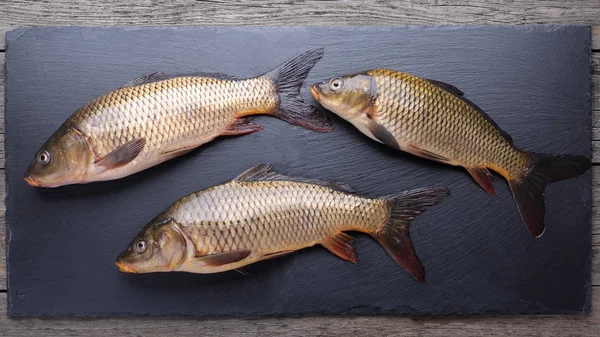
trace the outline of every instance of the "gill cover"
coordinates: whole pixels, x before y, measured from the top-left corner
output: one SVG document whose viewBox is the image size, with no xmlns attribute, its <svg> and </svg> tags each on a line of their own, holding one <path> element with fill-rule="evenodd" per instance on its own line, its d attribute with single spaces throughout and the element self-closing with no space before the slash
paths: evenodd
<svg viewBox="0 0 600 337">
<path fill-rule="evenodd" d="M 319 84 L 315 84 L 310 87 L 311 92 L 316 100 L 324 107 L 351 123 L 366 135 L 375 140 L 396 149 L 401 149 L 398 143 L 390 132 L 376 121 L 377 111 L 377 97 L 378 89 L 375 77 L 362 73 L 354 75 L 348 75 L 340 77 L 335 77 L 325 82 Z"/>
<path fill-rule="evenodd" d="M 155 219 L 140 232 L 130 244 L 127 249 L 118 256 L 116 263 L 120 270 L 124 272 L 142 273 L 157 272 L 168 272 L 177 269 L 184 261 L 186 257 L 186 240 L 175 221 L 170 218 L 165 219 Z"/>
<path fill-rule="evenodd" d="M 40 149 L 36 154 L 34 160 L 27 169 L 25 173 L 25 179 L 30 185 L 40 187 L 52 187 L 82 182 L 85 179 L 94 157 L 84 134 L 75 128 L 63 125 L 54 134 Z"/>
</svg>

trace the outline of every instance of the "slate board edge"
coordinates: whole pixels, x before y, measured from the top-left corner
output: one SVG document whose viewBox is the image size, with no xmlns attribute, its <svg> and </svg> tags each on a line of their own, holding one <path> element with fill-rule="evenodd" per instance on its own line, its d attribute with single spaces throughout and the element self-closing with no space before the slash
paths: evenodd
<svg viewBox="0 0 600 337">
<path fill-rule="evenodd" d="M 7 33 L 7 53 L 9 53 L 9 47 L 8 41 L 10 41 L 10 33 L 15 33 L 20 36 L 30 29 L 26 28 L 21 28 L 23 29 L 18 29 L 8 32 Z M 589 313 L 591 309 L 589 301 L 590 301 L 591 288 L 588 288 L 588 303 L 582 312 L 566 311 L 568 312 L 555 312 L 558 313 Z M 495 315 L 500 314 L 518 314 L 522 312 L 497 313 L 492 311 L 484 313 L 487 314 L 491 314 Z M 10 232 L 7 231 L 7 245 L 10 244 Z M 551 26 L 568 27 L 571 25 L 541 25 L 544 26 Z M 11 212 L 7 211 L 7 224 L 11 216 Z M 170 317 L 189 317 L 186 315 L 174 315 Z M 239 314 L 235 314 L 225 317 L 238 317 L 244 314 L 237 315 Z M 297 315 L 307 315 L 305 314 L 312 315 L 309 313 L 300 313 Z M 122 27 L 128 29 L 138 29 L 131 27 Z M 15 316 L 11 312 L 9 309 L 9 316 Z M 8 182 L 8 170 L 5 178 Z M 84 315 L 87 317 L 96 317 L 93 315 Z M 282 315 L 274 315 L 268 317 L 278 317 Z M 139 315 L 125 315 L 128 316 L 142 316 L 143 314 Z M 340 312 L 338 313 L 332 313 L 335 314 L 344 314 L 344 312 Z M 7 186 L 7 199 L 8 197 L 8 184 Z M 462 26 L 449 26 L 452 27 L 464 27 Z M 156 28 L 163 29 L 165 28 L 153 27 L 149 28 Z M 354 27 L 341 27 L 344 28 L 356 28 Z M 6 105 L 7 106 L 11 103 L 7 101 Z M 8 301 L 10 302 L 10 290 L 9 293 L 9 297 Z M 532 314 L 532 312 L 523 312 L 524 313 Z M 380 314 L 387 314 L 385 311 Z M 35 316 L 38 317 L 47 317 L 45 316 Z M 274 28 L 268 26 L 265 28 Z M 17 34 L 22 31 L 24 31 L 20 34 Z M 223 317 L 223 314 L 218 316 Z M 432 26 L 437 28 L 439 26 Z M 9 156 L 7 153 L 7 160 Z M 208 317 L 215 317 L 209 315 Z M 585 26 L 588 27 L 588 31 L 590 26 Z M 43 27 L 46 28 L 52 28 L 50 27 Z M 583 26 L 582 24 L 577 26 Z M 231 27 L 224 26 L 225 27 L 229 28 Z M 591 210 L 591 204 L 590 206 L 590 212 Z M 389 312 L 393 314 L 393 311 Z M 100 315 L 104 315 L 101 312 Z M 78 315 L 72 315 L 76 317 Z M 109 28 L 114 28 L 112 27 L 106 27 Z M 519 28 L 521 26 L 516 26 Z M 121 28 L 120 26 L 116 28 Z M 362 26 L 358 28 L 363 28 Z M 156 316 L 161 316 L 160 314 Z M 290 316 L 295 316 L 294 314 Z M 472 27 L 466 26 L 470 28 Z M 7 68 L 8 70 L 8 63 Z M 590 146 L 591 148 L 591 141 Z M 7 253 L 8 255 L 8 248 Z M 591 261 L 591 254 L 590 259 Z M 416 315 L 420 316 L 419 314 Z M 589 45 L 589 39 L 588 42 Z M 378 26 L 373 26 L 376 27 Z M 443 27 L 445 26 L 440 26 Z M 70 28 L 72 27 L 67 27 Z M 259 28 L 261 27 L 256 27 Z M 588 53 L 589 55 L 589 50 Z M 588 86 L 589 88 L 589 83 Z M 7 90 L 9 89 L 4 89 Z M 589 101 L 588 104 L 589 106 Z M 590 192 L 591 194 L 591 189 Z M 357 313 L 360 314 L 362 313 Z"/>
</svg>

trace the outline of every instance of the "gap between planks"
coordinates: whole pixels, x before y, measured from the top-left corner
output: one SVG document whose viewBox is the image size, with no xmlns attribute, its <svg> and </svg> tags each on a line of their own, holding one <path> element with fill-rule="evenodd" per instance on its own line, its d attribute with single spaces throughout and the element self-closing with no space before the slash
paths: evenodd
<svg viewBox="0 0 600 337">
<path fill-rule="evenodd" d="M 271 318 L 256 320 L 228 319 L 212 320 L 201 320 L 158 318 L 120 318 L 93 320 L 94 329 L 89 329 L 92 319 L 9 319 L 6 314 L 6 306 L 0 306 L 0 325 L 7 336 L 53 336 L 67 334 L 85 334 L 91 336 L 121 335 L 128 332 L 137 335 L 157 336 L 177 331 L 180 336 L 194 336 L 201 332 L 208 336 L 221 336 L 226 330 L 231 334 L 244 334 L 270 336 L 278 336 L 284 333 L 288 336 L 305 336 L 307 331 L 318 331 L 324 335 L 344 335 L 350 332 L 356 335 L 380 334 L 413 336 L 430 335 L 443 336 L 454 335 L 460 330 L 460 335 L 475 334 L 484 334 L 492 336 L 502 336 L 516 334 L 540 335 L 532 331 L 532 324 L 541 328 L 545 336 L 588 336 L 590 331 L 600 330 L 600 310 L 593 310 L 590 316 L 510 316 L 466 317 L 417 318 L 372 316 L 354 317 Z M 600 90 L 600 53 L 592 53 L 592 87 L 593 159 L 594 163 L 600 163 Z M 600 239 L 600 205 L 593 204 L 592 268 L 592 303 L 600 303 Z M 0 205 L 0 291 L 6 291 L 5 203 Z M 4 118 L 0 118 L 0 196 L 5 196 L 4 163 Z M 4 53 L 0 51 L 0 116 L 4 114 Z M 600 166 L 593 167 L 593 200 L 600 200 Z M 600 50 L 600 26 L 593 26 L 593 50 Z M 0 46 L 4 45 L 4 32 L 8 29 L 0 22 Z M 0 293 L 0 301 L 6 301 L 6 293 Z"/>
<path fill-rule="evenodd" d="M 7 317 L 6 306 L 0 306 L 0 325 L 5 336 L 46 336 L 81 335 L 102 337 L 107 336 L 176 336 L 204 336 L 208 337 L 225 336 L 286 336 L 303 337 L 307 335 L 324 336 L 465 336 L 473 335 L 484 336 L 590 336 L 589 331 L 600 331 L 600 310 L 593 310 L 590 315 L 537 316 L 533 315 L 525 316 L 458 316 L 436 317 L 426 316 L 413 318 L 402 316 L 329 316 L 294 318 L 226 319 L 163 318 L 149 317 L 127 317 L 98 319 L 88 318 L 64 318 L 42 319 L 36 318 L 12 319 Z M 593 288 L 592 293 L 592 303 L 600 303 L 600 288 Z M 0 302 L 6 301 L 7 294 L 0 292 Z"/>
<path fill-rule="evenodd" d="M 0 49 L 4 48 L 4 32 L 18 27 L 36 25 L 57 26 L 68 25 L 103 26 L 122 25 L 126 26 L 221 25 L 393 25 L 485 24 L 561 24 L 565 23 L 595 25 L 599 24 L 600 10 L 600 1 L 563 0 L 559 1 L 499 1 L 473 0 L 465 2 L 442 0 L 404 2 L 400 4 L 389 0 L 377 1 L 347 0 L 338 2 L 310 0 L 255 0 L 246 3 L 219 1 L 188 1 L 183 5 L 169 1 L 152 1 L 153 6 L 148 6 L 146 2 L 113 0 L 47 1 L 5 0 L 0 7 Z M 600 40 L 592 42 L 596 49 L 600 48 Z M 598 27 L 594 27 L 594 35 L 599 33 Z"/>
</svg>

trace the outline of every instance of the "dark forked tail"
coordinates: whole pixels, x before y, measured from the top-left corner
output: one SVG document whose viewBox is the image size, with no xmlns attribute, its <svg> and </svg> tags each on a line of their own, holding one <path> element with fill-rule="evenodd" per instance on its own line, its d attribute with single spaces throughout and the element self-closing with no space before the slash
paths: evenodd
<svg viewBox="0 0 600 337">
<path fill-rule="evenodd" d="M 582 174 L 588 170 L 591 166 L 591 160 L 583 156 L 561 155 L 553 155 L 530 153 L 531 163 L 529 167 L 525 171 L 524 175 L 518 179 L 508 181 L 522 219 L 528 230 L 534 237 L 540 237 L 545 231 L 544 217 L 545 208 L 544 203 L 544 190 L 548 183 L 571 178 Z"/>
<path fill-rule="evenodd" d="M 416 254 L 409 233 L 409 222 L 430 207 L 439 203 L 442 199 L 450 194 L 450 189 L 443 187 L 438 188 L 425 188 L 404 192 L 395 196 L 386 197 L 389 208 L 389 219 L 380 229 L 371 234 L 395 261 L 408 273 L 421 283 L 425 282 L 425 272 L 422 264 Z"/>
<path fill-rule="evenodd" d="M 320 132 L 329 132 L 333 130 L 333 125 L 331 119 L 325 114 L 313 106 L 305 102 L 300 92 L 303 82 L 312 68 L 323 57 L 323 48 L 319 48 L 306 51 L 264 75 L 275 81 L 279 94 L 280 102 L 279 109 L 273 115 L 292 124 L 300 126 L 312 130 Z"/>
</svg>

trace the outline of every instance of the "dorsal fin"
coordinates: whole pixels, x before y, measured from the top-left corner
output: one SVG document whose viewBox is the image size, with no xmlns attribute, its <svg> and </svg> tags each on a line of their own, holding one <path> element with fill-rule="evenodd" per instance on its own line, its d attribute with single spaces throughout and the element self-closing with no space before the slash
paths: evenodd
<svg viewBox="0 0 600 337">
<path fill-rule="evenodd" d="M 513 140 L 511 136 L 506 132 L 500 128 L 496 122 L 479 107 L 475 104 L 463 96 L 464 94 L 461 90 L 450 84 L 436 80 L 426 79 L 427 81 L 441 89 L 446 91 L 454 95 L 461 100 L 479 112 L 486 120 L 492 124 L 507 141 L 512 144 Z"/>
<path fill-rule="evenodd" d="M 301 182 L 313 184 L 328 187 L 335 190 L 350 193 L 354 192 L 351 187 L 345 184 L 337 182 L 330 182 L 313 179 L 286 176 L 278 173 L 272 170 L 272 164 L 261 164 L 247 170 L 234 179 L 236 181 L 282 181 Z"/>
<path fill-rule="evenodd" d="M 454 86 L 447 83 L 435 80 L 430 79 L 426 79 L 427 81 L 436 86 L 455 95 L 459 96 L 463 96 L 464 94 L 461 90 Z"/>
<path fill-rule="evenodd" d="M 224 80 L 236 80 L 241 79 L 235 76 L 217 72 L 194 72 L 190 73 L 187 73 L 177 74 L 169 76 L 169 78 L 184 77 L 206 77 L 219 79 Z"/>
<path fill-rule="evenodd" d="M 143 84 L 148 83 L 159 81 L 165 79 L 166 75 L 162 72 L 155 72 L 153 73 L 141 76 L 132 80 L 128 82 L 124 85 L 121 87 L 128 87 L 135 86 Z"/>
<path fill-rule="evenodd" d="M 129 82 L 121 87 L 128 87 L 161 81 L 181 77 L 208 77 L 225 80 L 236 80 L 239 78 L 225 74 L 220 73 L 202 72 L 198 72 L 168 75 L 162 72 L 157 72 L 141 76 Z"/>
</svg>

